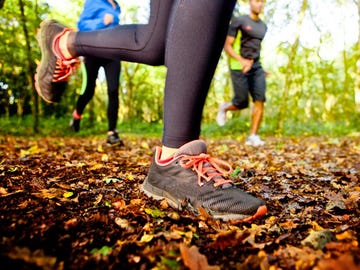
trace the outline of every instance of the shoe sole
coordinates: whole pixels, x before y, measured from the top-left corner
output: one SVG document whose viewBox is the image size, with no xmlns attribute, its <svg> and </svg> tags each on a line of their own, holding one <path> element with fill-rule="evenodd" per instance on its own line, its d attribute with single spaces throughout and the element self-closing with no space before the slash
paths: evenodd
<svg viewBox="0 0 360 270">
<path fill-rule="evenodd" d="M 159 201 L 165 199 L 172 208 L 182 211 L 185 205 L 196 213 L 198 210 L 188 203 L 184 201 L 180 201 L 172 196 L 167 192 L 154 186 L 150 184 L 146 178 L 144 182 L 141 186 L 141 191 L 147 196 Z M 251 216 L 242 214 L 226 213 L 210 212 L 209 214 L 215 219 L 221 219 L 224 221 L 248 222 L 252 221 L 263 216 L 267 213 L 267 209 L 266 205 L 260 205 L 255 214 Z"/>
<path fill-rule="evenodd" d="M 125 146 L 124 142 L 122 141 L 115 143 L 110 144 L 112 143 L 106 142 L 105 145 L 106 147 L 111 148 L 117 147 L 121 147 Z"/>
<path fill-rule="evenodd" d="M 35 84 L 35 88 L 38 94 L 45 102 L 50 103 L 56 103 L 60 101 L 60 97 L 62 93 L 65 89 L 67 82 L 63 81 L 58 81 L 54 86 L 51 78 L 45 76 L 39 77 L 40 74 L 44 74 L 48 73 L 51 68 L 49 65 L 49 62 L 56 62 L 57 58 L 54 53 L 51 53 L 53 49 L 52 47 L 52 43 L 46 41 L 49 39 L 48 34 L 49 28 L 51 24 L 57 24 L 59 28 L 59 33 L 61 33 L 61 29 L 64 29 L 62 25 L 57 22 L 53 20 L 46 20 L 41 23 L 37 33 L 37 39 L 40 47 L 41 53 L 41 58 L 40 63 L 37 68 L 34 76 Z M 49 80 L 48 82 L 53 92 L 61 92 L 60 94 L 48 97 L 42 90 L 40 81 L 45 81 L 45 79 Z M 56 63 L 52 71 L 50 72 L 52 73 L 55 71 Z"/>
<path fill-rule="evenodd" d="M 264 143 L 256 144 L 248 142 L 246 142 L 245 145 L 248 146 L 256 147 L 263 146 L 266 144 Z"/>
<path fill-rule="evenodd" d="M 48 103 L 53 103 L 53 102 L 45 97 L 42 93 L 39 83 L 39 71 L 43 69 L 44 69 L 46 64 L 44 59 L 48 58 L 46 56 L 45 58 L 46 47 L 45 28 L 47 28 L 47 25 L 52 21 L 43 21 L 41 23 L 37 33 L 37 39 L 40 46 L 41 54 L 41 58 L 40 63 L 36 69 L 36 73 L 34 77 L 35 81 L 35 88 L 38 94 L 42 99 Z"/>
<path fill-rule="evenodd" d="M 219 112 L 216 117 L 216 121 L 217 125 L 221 127 L 225 125 L 226 123 L 226 115 L 224 120 L 224 116 L 221 115 L 222 112 Z"/>
</svg>

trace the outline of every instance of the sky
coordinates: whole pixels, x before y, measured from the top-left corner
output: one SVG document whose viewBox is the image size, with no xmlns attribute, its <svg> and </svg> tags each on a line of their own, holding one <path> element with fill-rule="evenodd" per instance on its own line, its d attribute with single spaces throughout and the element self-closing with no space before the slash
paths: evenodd
<svg viewBox="0 0 360 270">
<path fill-rule="evenodd" d="M 357 9 L 347 0 L 348 4 L 339 6 L 335 5 L 335 0 L 322 0 L 320 1 L 310 1 L 313 13 L 313 19 L 308 15 L 306 16 L 302 26 L 300 40 L 303 45 L 309 48 L 320 46 L 320 36 L 324 36 L 325 33 L 328 33 L 330 37 L 327 43 L 321 43 L 320 55 L 325 58 L 334 58 L 340 51 L 349 47 L 357 41 L 359 31 L 358 28 L 358 18 Z M 296 13 L 291 23 L 286 25 L 281 25 L 282 16 L 281 15 L 281 9 L 277 9 L 279 14 L 276 14 L 274 18 L 278 18 L 277 27 L 270 29 L 266 40 L 268 43 L 272 39 L 276 42 L 284 42 L 293 40 L 297 21 Z M 288 0 L 277 0 L 279 5 L 288 3 Z M 314 19 L 317 26 L 322 30 L 320 34 L 314 23 Z M 294 7 L 295 12 L 296 11 L 300 10 L 300 7 Z"/>
</svg>

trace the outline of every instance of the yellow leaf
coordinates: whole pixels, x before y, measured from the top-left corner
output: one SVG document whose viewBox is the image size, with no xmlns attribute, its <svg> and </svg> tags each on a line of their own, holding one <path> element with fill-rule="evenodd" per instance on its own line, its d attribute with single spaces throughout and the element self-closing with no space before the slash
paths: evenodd
<svg viewBox="0 0 360 270">
<path fill-rule="evenodd" d="M 0 195 L 4 195 L 8 193 L 6 189 L 2 187 L 0 187 Z"/>
<path fill-rule="evenodd" d="M 141 143 L 141 147 L 145 149 L 149 149 L 149 146 L 147 142 L 144 141 Z"/>
<path fill-rule="evenodd" d="M 131 205 L 138 205 L 143 204 L 143 200 L 141 199 L 132 199 L 130 202 Z"/>
<path fill-rule="evenodd" d="M 355 187 L 355 191 L 350 192 L 349 194 L 350 196 L 349 195 L 349 200 L 353 201 L 357 201 L 360 200 L 360 189 L 359 187 Z"/>
<path fill-rule="evenodd" d="M 152 240 L 154 236 L 155 235 L 149 234 L 144 234 L 141 238 L 140 242 L 144 242 L 147 243 L 151 241 L 152 241 Z"/>
<path fill-rule="evenodd" d="M 266 223 L 268 223 L 273 224 L 277 221 L 278 217 L 272 216 L 270 216 L 270 217 L 266 219 Z"/>
<path fill-rule="evenodd" d="M 159 217 L 161 218 L 165 216 L 165 213 L 162 211 L 156 208 L 152 209 L 150 208 L 146 208 L 145 211 L 146 213 L 155 218 L 159 218 Z"/>
<path fill-rule="evenodd" d="M 343 240 L 347 239 L 352 240 L 354 237 L 352 232 L 350 231 L 346 231 L 340 234 L 337 234 L 336 237 L 337 240 Z"/>
<path fill-rule="evenodd" d="M 98 163 L 96 164 L 90 168 L 88 169 L 92 171 L 93 170 L 95 170 L 103 168 L 103 165 Z"/>
<path fill-rule="evenodd" d="M 316 221 L 312 221 L 311 224 L 314 230 L 317 231 L 321 231 L 325 229 L 319 225 Z"/>
<path fill-rule="evenodd" d="M 170 218 L 174 220 L 180 220 L 180 216 L 178 212 L 173 211 L 169 213 L 168 216 Z"/>
<path fill-rule="evenodd" d="M 100 203 L 103 197 L 102 193 L 101 195 L 100 193 L 97 197 L 95 202 L 93 203 L 96 205 Z"/>
<path fill-rule="evenodd" d="M 109 158 L 107 154 L 103 154 L 101 160 L 104 162 L 108 162 Z"/>
<path fill-rule="evenodd" d="M 129 226 L 129 222 L 128 220 L 117 217 L 116 219 L 115 217 L 115 222 L 119 227 L 123 229 L 127 229 Z"/>
<path fill-rule="evenodd" d="M 73 192 L 69 191 L 67 193 L 66 191 L 63 195 L 64 198 L 68 198 L 72 196 L 73 196 Z"/>
<path fill-rule="evenodd" d="M 37 144 L 30 147 L 30 148 L 25 150 L 23 149 L 20 150 L 20 156 L 23 158 L 27 156 L 32 155 L 38 154 L 44 152 L 44 149 L 40 149 Z"/>
<path fill-rule="evenodd" d="M 290 221 L 283 222 L 279 224 L 282 228 L 289 229 L 293 229 L 297 227 L 298 225 L 298 224 L 293 222 L 293 221 L 290 220 Z"/>
</svg>

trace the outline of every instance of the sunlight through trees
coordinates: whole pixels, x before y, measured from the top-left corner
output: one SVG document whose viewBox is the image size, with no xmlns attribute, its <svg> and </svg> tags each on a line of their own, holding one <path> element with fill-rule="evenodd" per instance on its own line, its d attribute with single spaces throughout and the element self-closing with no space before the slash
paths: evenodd
<svg viewBox="0 0 360 270">
<path fill-rule="evenodd" d="M 319 126 L 340 125 L 358 132 L 360 108 L 360 0 L 327 1 L 307 0 L 296 2 L 268 0 L 263 17 L 270 28 L 263 43 L 262 58 L 263 65 L 269 75 L 267 79 L 268 87 L 264 128 L 269 132 L 282 132 L 287 129 L 295 127 L 299 128 L 311 123 Z M 66 117 L 70 115 L 77 95 L 81 87 L 81 77 L 79 73 L 72 76 L 68 89 L 59 105 L 49 105 L 36 98 L 32 79 L 35 65 L 39 62 L 40 52 L 36 38 L 37 27 L 44 18 L 53 18 L 72 27 L 76 27 L 76 22 L 81 9 L 82 1 L 57 1 L 47 0 L 27 1 L 23 3 L 23 14 L 17 0 L 6 0 L 0 15 L 0 34 L 2 42 L 0 44 L 0 117 L 21 117 L 29 114 L 33 114 L 35 124 L 38 116 L 43 117 L 53 116 Z M 121 76 L 120 107 L 119 115 L 121 120 L 132 120 L 150 122 L 158 122 L 162 120 L 162 103 L 164 79 L 166 68 L 162 67 L 158 68 L 132 63 L 124 63 Z M 227 57 L 224 53 L 220 60 L 209 94 L 204 112 L 204 122 L 210 123 L 214 122 L 219 103 L 230 98 L 232 94 Z M 126 23 L 134 21 L 145 23 L 148 5 L 140 6 L 140 2 L 135 4 L 124 1 L 121 20 Z M 98 115 L 94 121 L 101 121 L 106 118 L 105 110 L 99 108 L 106 106 L 106 97 L 101 90 L 105 82 L 100 75 L 98 82 L 98 88 L 92 110 L 87 113 Z M 240 1 L 235 11 L 238 14 L 247 12 L 247 1 Z M 233 113 L 230 123 L 249 112 Z"/>
</svg>

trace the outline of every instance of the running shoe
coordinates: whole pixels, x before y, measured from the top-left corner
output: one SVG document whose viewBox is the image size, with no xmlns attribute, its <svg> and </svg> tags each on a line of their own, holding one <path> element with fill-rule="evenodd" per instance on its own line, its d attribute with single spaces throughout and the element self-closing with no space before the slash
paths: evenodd
<svg viewBox="0 0 360 270">
<path fill-rule="evenodd" d="M 226 107 L 228 107 L 229 103 L 225 102 L 222 102 L 219 106 L 218 112 L 217 114 L 216 121 L 219 126 L 224 126 L 226 122 Z"/>
<path fill-rule="evenodd" d="M 200 140 L 196 140 L 186 144 L 177 150 L 173 157 L 165 161 L 160 160 L 161 152 L 160 146 L 157 149 L 147 176 L 141 188 L 146 195 L 156 200 L 166 199 L 170 206 L 179 210 L 188 209 L 192 210 L 195 214 L 199 214 L 201 208 L 211 215 L 215 219 L 243 221 L 250 221 L 266 214 L 267 210 L 264 202 L 246 193 L 235 186 L 232 180 L 227 177 L 232 171 L 230 164 L 207 154 L 206 144 Z"/>
<path fill-rule="evenodd" d="M 41 60 L 35 75 L 35 87 L 40 97 L 44 100 L 49 103 L 59 102 L 62 95 L 66 88 L 69 77 L 79 61 L 75 58 L 71 59 L 64 59 L 61 54 L 58 43 L 61 36 L 65 33 L 72 30 L 65 27 L 59 23 L 53 20 L 49 20 L 42 23 L 38 32 L 38 40 L 41 51 Z"/>
<path fill-rule="evenodd" d="M 118 133 L 115 129 L 115 131 L 113 131 L 109 133 L 108 132 L 106 143 L 111 146 L 124 146 L 124 143 L 122 139 L 120 138 L 119 137 Z"/>
<path fill-rule="evenodd" d="M 253 134 L 249 136 L 248 136 L 245 142 L 245 145 L 257 147 L 259 146 L 263 146 L 265 143 L 264 141 L 260 139 L 259 135 Z"/>
<path fill-rule="evenodd" d="M 72 118 L 70 122 L 70 128 L 75 132 L 79 132 L 80 128 L 80 123 L 81 119 L 78 119 Z"/>
</svg>

